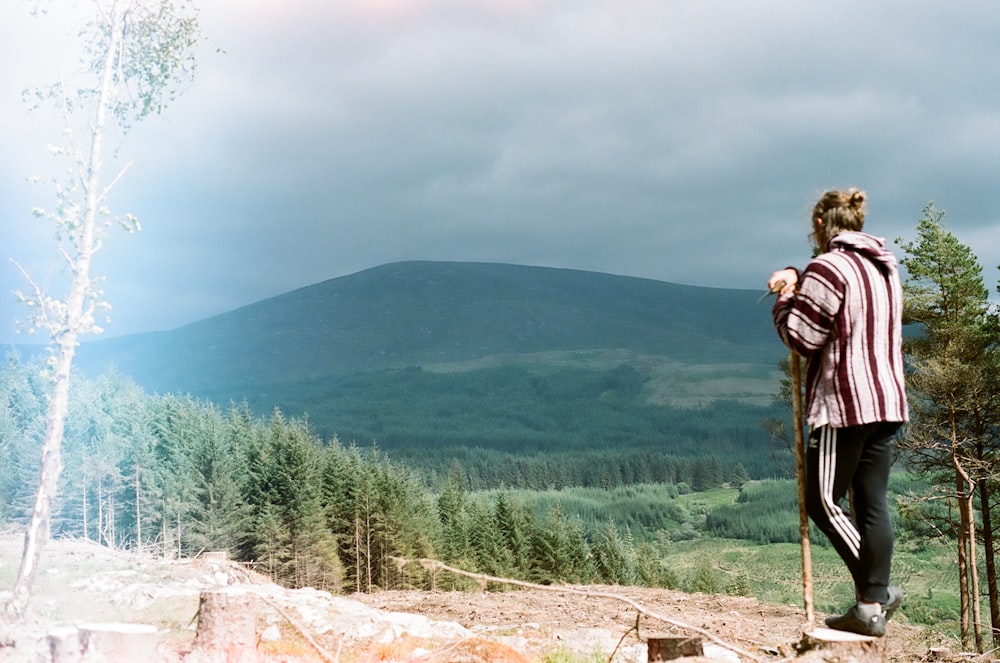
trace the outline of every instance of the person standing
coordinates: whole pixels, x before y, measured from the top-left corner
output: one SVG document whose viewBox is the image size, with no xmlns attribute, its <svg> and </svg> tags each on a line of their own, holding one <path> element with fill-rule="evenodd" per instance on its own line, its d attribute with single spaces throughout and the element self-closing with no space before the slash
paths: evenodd
<svg viewBox="0 0 1000 663">
<path fill-rule="evenodd" d="M 767 282 L 768 289 L 778 293 L 773 309 L 774 325 L 784 345 L 806 359 L 806 422 L 810 427 L 806 464 L 806 503 L 808 515 L 831 542 L 852 575 L 857 602 L 843 615 L 826 618 L 829 628 L 883 637 L 886 623 L 903 602 L 903 591 L 889 584 L 894 537 L 886 499 L 894 436 L 908 417 L 902 349 L 902 319 L 903 297 L 897 261 L 882 239 L 864 232 L 866 193 L 853 189 L 825 191 L 813 208 L 811 237 L 815 256 L 802 272 L 792 267 L 775 271 Z M 852 492 L 853 515 L 841 506 L 849 488 Z"/>
</svg>

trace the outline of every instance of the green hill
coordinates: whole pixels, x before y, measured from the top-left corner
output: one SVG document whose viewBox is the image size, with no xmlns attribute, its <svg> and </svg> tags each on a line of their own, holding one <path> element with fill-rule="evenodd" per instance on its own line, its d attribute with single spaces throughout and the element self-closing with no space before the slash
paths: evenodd
<svg viewBox="0 0 1000 663">
<path fill-rule="evenodd" d="M 651 280 L 572 270 L 483 263 L 405 262 L 382 266 L 303 288 L 168 332 L 94 341 L 81 347 L 79 362 L 90 374 L 112 364 L 153 392 L 228 393 L 237 400 L 263 387 L 369 371 L 416 366 L 475 367 L 475 362 L 500 361 L 515 355 L 611 350 L 633 356 L 653 356 L 681 365 L 757 364 L 772 367 L 784 353 L 771 327 L 769 306 L 755 303 L 757 292 L 685 286 Z"/>
</svg>

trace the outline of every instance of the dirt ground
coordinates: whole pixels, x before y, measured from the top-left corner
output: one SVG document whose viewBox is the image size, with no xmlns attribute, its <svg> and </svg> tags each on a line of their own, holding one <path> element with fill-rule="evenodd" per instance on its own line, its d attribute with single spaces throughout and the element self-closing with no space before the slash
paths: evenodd
<svg viewBox="0 0 1000 663">
<path fill-rule="evenodd" d="M 361 596 L 357 599 L 381 610 L 420 614 L 436 620 L 455 621 L 473 631 L 518 632 L 531 641 L 558 643 L 567 639 L 567 635 L 589 629 L 603 630 L 623 638 L 623 646 L 660 635 L 697 635 L 717 651 L 733 651 L 737 657 L 730 660 L 751 660 L 744 653 L 765 660 L 779 660 L 797 655 L 795 649 L 806 626 L 805 614 L 801 606 L 766 604 L 751 598 L 682 593 L 668 590 L 631 587 L 588 586 L 571 588 L 575 593 L 519 589 L 514 591 L 469 593 L 396 591 Z M 925 629 L 894 621 L 889 623 L 883 651 L 887 660 L 908 661 L 927 660 L 931 649 L 946 646 Z M 822 616 L 817 616 L 816 623 L 822 624 Z"/>
<path fill-rule="evenodd" d="M 589 663 L 611 659 L 617 663 L 647 663 L 646 638 L 670 634 L 697 636 L 704 642 L 706 660 L 776 661 L 794 658 L 806 624 L 802 606 L 766 604 L 750 598 L 694 594 L 634 587 L 582 586 L 463 592 L 395 591 L 339 596 L 311 589 L 286 590 L 232 562 L 215 556 L 190 560 L 169 560 L 118 552 L 88 541 L 54 541 L 47 545 L 26 621 L 1 630 L 0 663 L 49 661 L 47 635 L 55 629 L 101 623 L 151 624 L 159 628 L 160 663 L 195 663 L 192 651 L 198 620 L 199 597 L 205 592 L 251 593 L 260 608 L 256 618 L 258 660 L 270 663 L 404 661 L 415 663 L 530 663 L 552 661 Z M 881 658 L 896 661 L 930 661 L 930 650 L 949 645 L 930 630 L 908 624 L 902 614 L 878 645 Z M 21 535 L 0 533 L 0 602 L 13 582 L 21 552 Z M 936 660 L 971 660 L 968 656 L 938 656 Z"/>
</svg>

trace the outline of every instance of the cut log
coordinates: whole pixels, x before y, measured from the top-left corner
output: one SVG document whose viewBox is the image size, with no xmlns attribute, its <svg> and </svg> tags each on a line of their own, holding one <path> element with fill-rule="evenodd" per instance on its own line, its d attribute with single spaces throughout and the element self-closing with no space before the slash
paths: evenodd
<svg viewBox="0 0 1000 663">
<path fill-rule="evenodd" d="M 673 660 L 684 657 L 703 656 L 704 652 L 701 639 L 697 637 L 685 636 L 654 636 L 647 638 L 647 659 L 649 663 L 661 661 Z"/>
<path fill-rule="evenodd" d="M 151 625 L 123 623 L 85 624 L 79 627 L 76 639 L 67 633 L 61 641 L 62 648 L 55 647 L 51 648 L 54 661 L 82 661 L 98 663 L 128 663 L 136 661 L 156 661 L 158 657 L 157 651 L 159 636 L 157 628 Z M 77 658 L 72 657 L 74 651 L 73 640 L 77 641 Z M 50 635 L 50 646 L 55 644 Z M 57 654 L 62 657 L 56 659 Z"/>
<path fill-rule="evenodd" d="M 195 660 L 225 661 L 227 663 L 249 663 L 259 660 L 256 648 L 257 599 L 255 595 L 244 592 L 221 590 L 217 591 L 203 591 L 200 595 L 198 622 L 193 651 Z"/>
<path fill-rule="evenodd" d="M 805 632 L 797 647 L 800 654 L 807 652 L 821 650 L 825 655 L 829 654 L 832 660 L 854 663 L 865 663 L 886 661 L 885 639 L 826 628 L 817 628 L 810 631 Z"/>
</svg>

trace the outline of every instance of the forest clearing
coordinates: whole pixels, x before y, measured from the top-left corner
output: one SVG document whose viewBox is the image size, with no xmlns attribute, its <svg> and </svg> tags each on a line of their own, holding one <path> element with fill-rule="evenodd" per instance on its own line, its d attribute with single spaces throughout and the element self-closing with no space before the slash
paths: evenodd
<svg viewBox="0 0 1000 663">
<path fill-rule="evenodd" d="M 48 545 L 27 620 L 14 635 L 15 646 L 0 648 L 0 662 L 49 661 L 47 635 L 60 628 L 97 623 L 137 623 L 153 625 L 158 631 L 160 661 L 172 663 L 194 660 L 190 653 L 195 640 L 199 599 L 202 592 L 222 591 L 254 595 L 258 608 L 255 629 L 258 660 L 297 663 L 307 661 L 402 661 L 446 663 L 499 660 L 550 663 L 605 662 L 617 646 L 614 661 L 646 661 L 644 638 L 677 629 L 639 614 L 628 603 L 614 599 L 613 594 L 641 605 L 648 611 L 711 633 L 721 644 L 706 642 L 705 654 L 719 660 L 751 660 L 726 649 L 725 644 L 763 660 L 778 661 L 795 655 L 793 645 L 800 639 L 805 618 L 801 606 L 769 603 L 750 598 L 623 586 L 577 586 L 499 591 L 389 591 L 336 595 L 311 589 L 287 590 L 231 561 L 210 556 L 175 561 L 116 551 L 88 541 L 61 539 Z M 931 649 L 943 652 L 955 647 L 941 636 L 901 619 L 891 623 L 884 643 L 886 660 L 908 661 L 927 660 Z M 8 532 L 0 537 L 0 577 L 5 578 L 15 570 L 21 549 L 21 536 Z"/>
</svg>

